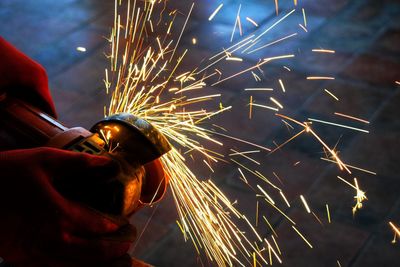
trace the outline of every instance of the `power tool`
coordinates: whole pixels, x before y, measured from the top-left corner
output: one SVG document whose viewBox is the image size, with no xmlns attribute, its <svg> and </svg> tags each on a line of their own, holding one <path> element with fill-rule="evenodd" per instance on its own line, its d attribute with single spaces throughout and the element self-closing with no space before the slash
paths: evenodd
<svg viewBox="0 0 400 267">
<path fill-rule="evenodd" d="M 158 181 L 151 181 L 144 166 L 160 157 L 171 149 L 170 145 L 166 139 L 155 127 L 145 120 L 127 113 L 116 114 L 105 118 L 97 123 L 89 130 L 80 127 L 68 128 L 54 118 L 34 107 L 18 99 L 11 97 L 5 93 L 0 95 L 0 118 L 1 128 L 8 136 L 16 141 L 20 147 L 29 148 L 44 146 L 84 153 L 109 157 L 117 161 L 120 168 L 119 176 L 107 182 L 92 183 L 86 181 L 85 177 L 79 177 L 80 173 L 75 174 L 80 178 L 78 184 L 72 184 L 68 182 L 54 183 L 57 190 L 69 199 L 83 203 L 104 213 L 127 216 L 143 205 L 155 203 L 162 198 L 165 190 L 165 179 Z"/>
</svg>

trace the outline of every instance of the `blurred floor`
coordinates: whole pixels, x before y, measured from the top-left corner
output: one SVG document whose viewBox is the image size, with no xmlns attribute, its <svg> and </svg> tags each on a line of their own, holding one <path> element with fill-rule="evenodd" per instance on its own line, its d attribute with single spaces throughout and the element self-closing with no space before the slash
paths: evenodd
<svg viewBox="0 0 400 267">
<path fill-rule="evenodd" d="M 263 111 L 255 111 L 252 121 L 248 120 L 248 107 L 249 95 L 242 89 L 250 87 L 273 87 L 279 90 L 278 79 L 282 79 L 289 94 L 283 101 L 286 111 L 299 118 L 320 118 L 331 119 L 334 111 L 350 114 L 370 120 L 369 134 L 351 132 L 341 129 L 315 126 L 331 146 L 339 140 L 340 154 L 346 162 L 378 172 L 377 176 L 355 172 L 369 199 L 353 219 L 351 211 L 354 192 L 336 179 L 337 169 L 320 160 L 321 150 L 310 137 L 304 137 L 279 151 L 280 156 L 262 157 L 262 169 L 267 176 L 274 172 L 284 179 L 287 196 L 293 205 L 286 212 L 296 220 L 306 222 L 299 226 L 315 247 L 310 250 L 278 215 L 272 215 L 272 222 L 280 238 L 285 266 L 338 266 L 337 260 L 343 266 L 397 266 L 400 253 L 400 244 L 390 244 L 394 234 L 388 226 L 389 219 L 400 225 L 400 162 L 398 154 L 400 147 L 400 85 L 395 84 L 400 78 L 400 0 L 375 0 L 299 0 L 299 5 L 305 8 L 308 24 L 307 33 L 298 28 L 299 36 L 294 41 L 274 46 L 262 52 L 263 58 L 293 52 L 300 54 L 304 60 L 286 61 L 289 71 L 277 63 L 269 65 L 262 82 L 258 83 L 249 74 L 238 80 L 225 82 L 212 90 L 224 93 L 224 104 L 234 106 L 231 112 L 216 119 L 237 136 L 268 146 L 284 141 L 280 120 Z M 60 119 L 68 125 L 80 125 L 89 127 L 101 117 L 106 100 L 102 78 L 107 62 L 104 56 L 107 46 L 106 40 L 113 18 L 114 1 L 78 0 L 0 0 L 0 35 L 39 62 L 47 69 L 53 96 L 57 106 Z M 192 50 L 188 62 L 197 62 L 227 46 L 238 7 L 241 2 L 243 18 L 247 16 L 258 22 L 260 30 L 265 29 L 276 19 L 274 1 L 256 0 L 225 0 L 223 8 L 211 24 L 206 19 L 219 4 L 211 1 L 199 0 L 188 29 L 181 41 Z M 134 255 L 157 266 L 199 266 L 213 264 L 199 261 L 195 251 L 189 242 L 185 243 L 175 222 L 176 213 L 170 191 L 165 201 L 156 207 L 140 212 L 132 220 L 140 229 L 152 218 L 134 250 Z M 240 183 L 235 169 L 222 166 L 212 176 L 231 199 L 238 199 L 239 207 L 254 214 L 256 197 Z M 288 24 L 303 20 L 302 16 L 296 15 L 273 31 L 269 37 L 271 41 L 291 33 Z M 314 212 L 323 218 L 324 227 L 304 213 L 298 194 L 305 195 Z M 175 0 L 170 3 L 186 13 L 192 1 Z M 335 56 L 311 53 L 312 48 L 324 48 L 336 50 Z M 280 12 L 284 14 L 293 9 L 293 1 L 280 1 Z M 335 76 L 335 81 L 307 81 L 306 76 Z M 239 69 L 253 65 L 258 59 L 249 53 Z M 326 224 L 325 203 L 329 203 L 333 224 Z M 254 29 L 251 24 L 243 22 L 245 34 L 250 34 Z M 341 101 L 333 100 L 323 89 L 333 92 Z M 265 95 L 255 96 L 255 101 L 265 101 Z M 190 43 L 193 37 L 199 40 L 195 47 Z M 86 47 L 86 52 L 78 52 L 76 47 Z M 302 162 L 294 168 L 293 163 Z M 232 72 L 238 68 L 232 65 Z"/>
</svg>

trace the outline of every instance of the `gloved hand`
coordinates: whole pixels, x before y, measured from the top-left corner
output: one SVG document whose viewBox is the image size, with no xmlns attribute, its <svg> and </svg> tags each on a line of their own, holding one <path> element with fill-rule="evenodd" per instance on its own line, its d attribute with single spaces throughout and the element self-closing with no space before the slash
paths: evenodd
<svg viewBox="0 0 400 267">
<path fill-rule="evenodd" d="M 106 181 L 116 176 L 119 166 L 108 158 L 50 148 L 31 149 L 0 152 L 0 210 L 1 214 L 0 225 L 0 256 L 14 266 L 42 266 L 56 267 L 71 266 L 102 266 L 106 262 L 111 262 L 125 254 L 135 237 L 135 232 L 126 219 L 118 217 L 111 217 L 66 199 L 53 187 L 53 182 L 59 179 L 92 179 L 96 181 Z"/>
<path fill-rule="evenodd" d="M 146 183 L 142 185 L 142 189 L 140 201 L 143 206 L 147 204 L 154 204 L 160 201 L 164 196 L 166 192 L 168 183 L 169 183 L 169 178 L 166 173 L 165 174 L 160 158 L 150 162 L 144 165 L 146 174 L 146 180 L 145 178 Z"/>
<path fill-rule="evenodd" d="M 6 92 L 35 106 L 52 116 L 56 117 L 55 108 L 48 87 L 48 80 L 46 72 L 43 67 L 25 55 L 7 42 L 0 36 L 0 92 Z"/>
</svg>

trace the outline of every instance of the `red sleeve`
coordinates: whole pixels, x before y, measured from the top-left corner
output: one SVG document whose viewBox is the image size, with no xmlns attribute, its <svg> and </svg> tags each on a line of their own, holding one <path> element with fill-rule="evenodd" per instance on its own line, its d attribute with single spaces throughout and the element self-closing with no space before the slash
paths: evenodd
<svg viewBox="0 0 400 267">
<path fill-rule="evenodd" d="M 39 108 L 50 115 L 56 117 L 56 112 L 48 86 L 48 81 L 45 69 L 39 64 L 28 57 L 18 50 L 4 39 L 0 36 L 0 91 L 6 93 L 23 100 Z"/>
</svg>

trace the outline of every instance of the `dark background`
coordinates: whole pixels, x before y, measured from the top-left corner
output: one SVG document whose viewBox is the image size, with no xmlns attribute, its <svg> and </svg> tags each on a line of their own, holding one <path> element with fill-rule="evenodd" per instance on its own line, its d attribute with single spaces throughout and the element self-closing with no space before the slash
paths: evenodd
<svg viewBox="0 0 400 267">
<path fill-rule="evenodd" d="M 368 200 L 354 218 L 351 213 L 354 191 L 337 180 L 337 168 L 318 159 L 322 150 L 311 137 L 303 137 L 286 147 L 275 156 L 263 157 L 261 169 L 268 175 L 274 172 L 284 179 L 287 196 L 293 204 L 286 212 L 300 222 L 299 227 L 314 245 L 314 249 L 309 249 L 299 237 L 293 233 L 278 214 L 269 214 L 279 236 L 285 266 L 338 266 L 337 260 L 343 266 L 399 266 L 400 244 L 392 244 L 393 233 L 388 224 L 388 220 L 400 225 L 399 134 L 400 85 L 395 84 L 400 78 L 400 1 L 352 0 L 299 0 L 299 5 L 305 8 L 308 21 L 308 34 L 296 28 L 300 36 L 294 41 L 270 47 L 265 57 L 296 51 L 303 59 L 287 63 L 292 71 L 285 71 L 280 63 L 271 64 L 262 83 L 257 84 L 250 74 L 212 89 L 225 95 L 222 100 L 226 105 L 234 105 L 233 111 L 216 120 L 236 135 L 267 146 L 274 146 L 272 141 L 283 142 L 287 133 L 278 119 L 267 112 L 257 110 L 250 122 L 247 116 L 249 95 L 242 90 L 247 87 L 273 87 L 279 90 L 278 79 L 282 79 L 290 94 L 282 101 L 290 114 L 301 119 L 310 117 L 334 120 L 333 111 L 350 114 L 370 120 L 369 134 L 358 133 L 330 127 L 315 126 L 332 146 L 340 139 L 338 147 L 340 154 L 346 162 L 378 172 L 376 176 L 355 171 L 361 187 L 367 192 Z M 68 125 L 80 125 L 88 127 L 102 117 L 105 98 L 102 79 L 107 62 L 102 53 L 108 49 L 106 40 L 113 18 L 114 0 L 0 0 L 0 34 L 47 69 L 51 89 L 60 119 Z M 157 207 L 140 212 L 132 220 L 141 230 L 153 214 L 153 216 L 133 252 L 135 256 L 158 266 L 190 266 L 213 265 L 204 261 L 200 262 L 189 241 L 185 243 L 175 222 L 177 214 L 169 191 L 165 201 Z M 191 48 L 189 63 L 211 55 L 220 50 L 229 38 L 240 1 L 226 0 L 223 8 L 212 23 L 207 23 L 207 18 L 220 2 L 202 0 L 197 2 L 193 17 L 182 42 Z M 238 199 L 240 208 L 254 214 L 255 196 L 238 181 L 238 175 L 233 167 L 217 166 L 216 173 L 211 175 L 231 199 Z M 276 19 L 273 0 L 242 1 L 242 13 L 257 21 L 262 29 Z M 298 195 L 305 195 L 313 209 L 323 221 L 323 227 L 303 211 Z M 291 32 L 284 23 L 272 34 L 271 41 Z M 336 50 L 335 56 L 310 53 L 311 49 L 320 47 Z M 306 81 L 306 77 L 312 75 L 335 76 L 335 81 Z M 179 0 L 170 2 L 185 14 L 192 2 Z M 285 12 L 293 7 L 293 2 L 280 0 L 280 11 Z M 326 223 L 325 202 L 331 206 L 332 224 Z M 335 101 L 324 93 L 325 88 L 335 93 L 341 101 Z M 254 64 L 257 59 L 248 57 L 240 68 Z M 251 31 L 251 25 L 244 23 L 246 35 Z M 83 53 L 75 49 L 81 45 L 88 50 Z M 196 46 L 190 45 L 193 37 L 199 39 Z M 261 103 L 266 96 L 254 96 Z M 224 139 L 228 146 L 239 146 Z M 293 168 L 293 162 L 302 162 Z M 232 63 L 232 72 L 236 67 Z"/>
</svg>

